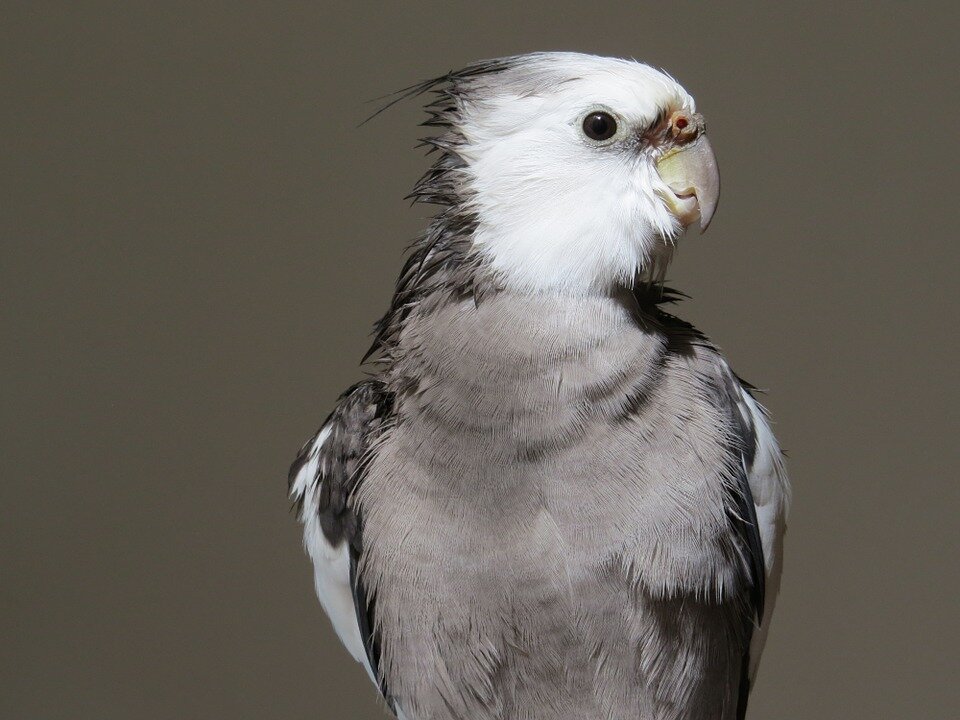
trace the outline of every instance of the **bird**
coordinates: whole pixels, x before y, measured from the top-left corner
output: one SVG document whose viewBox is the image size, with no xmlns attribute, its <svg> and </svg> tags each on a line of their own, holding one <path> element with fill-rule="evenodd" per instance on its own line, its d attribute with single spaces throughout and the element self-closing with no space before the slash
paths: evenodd
<svg viewBox="0 0 960 720">
<path fill-rule="evenodd" d="M 365 670 L 389 712 L 402 720 L 742 720 L 778 593 L 789 491 L 785 462 L 765 409 L 707 336 L 670 312 L 686 296 L 665 286 L 664 275 L 681 236 L 696 224 L 704 231 L 715 215 L 721 188 L 716 158 L 692 96 L 668 73 L 637 61 L 568 52 L 538 52 L 478 62 L 404 89 L 387 104 L 423 96 L 431 135 L 422 141 L 434 160 L 409 196 L 438 210 L 408 250 L 388 311 L 374 326 L 366 377 L 343 393 L 314 436 L 303 445 L 289 471 L 289 491 L 313 568 L 316 593 L 345 649 Z"/>
</svg>

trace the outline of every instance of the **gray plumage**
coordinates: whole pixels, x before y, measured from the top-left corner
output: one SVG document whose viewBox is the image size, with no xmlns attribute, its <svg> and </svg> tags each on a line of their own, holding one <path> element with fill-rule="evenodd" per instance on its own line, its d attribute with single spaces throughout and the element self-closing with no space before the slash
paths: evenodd
<svg viewBox="0 0 960 720">
<path fill-rule="evenodd" d="M 675 295 L 651 284 L 583 296 L 509 288 L 470 247 L 475 220 L 458 202 L 450 172 L 462 162 L 449 144 L 417 191 L 446 207 L 413 252 L 399 283 L 394 305 L 377 328 L 375 377 L 350 389 L 290 470 L 291 487 L 318 570 L 318 591 L 347 645 L 358 631 L 365 661 L 392 709 L 410 720 L 588 720 L 734 720 L 745 712 L 757 626 L 770 621 L 765 582 L 779 577 L 779 551 L 766 557 L 750 481 L 756 462 L 772 463 L 780 487 L 773 502 L 785 495 L 776 446 L 763 446 L 762 415 L 718 351 L 699 332 L 661 309 Z M 322 561 L 340 548 L 347 549 L 356 626 L 347 629 L 322 588 L 331 576 Z M 456 98 L 458 83 L 448 75 L 441 99 Z"/>
</svg>

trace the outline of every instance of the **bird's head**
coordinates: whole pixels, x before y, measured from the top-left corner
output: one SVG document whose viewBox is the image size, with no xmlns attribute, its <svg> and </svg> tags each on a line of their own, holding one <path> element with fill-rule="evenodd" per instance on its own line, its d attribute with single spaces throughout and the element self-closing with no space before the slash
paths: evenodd
<svg viewBox="0 0 960 720">
<path fill-rule="evenodd" d="M 572 53 L 537 53 L 474 65 L 416 89 L 438 91 L 438 99 L 427 107 L 433 119 L 427 123 L 444 127 L 447 131 L 427 141 L 442 150 L 443 158 L 421 182 L 414 194 L 418 199 L 449 204 L 472 216 L 472 251 L 485 260 L 505 284 L 521 289 L 587 292 L 633 282 L 638 274 L 662 272 L 683 229 L 697 221 L 704 230 L 714 214 L 719 196 L 719 178 L 715 159 L 692 97 L 670 76 L 637 62 Z"/>
</svg>

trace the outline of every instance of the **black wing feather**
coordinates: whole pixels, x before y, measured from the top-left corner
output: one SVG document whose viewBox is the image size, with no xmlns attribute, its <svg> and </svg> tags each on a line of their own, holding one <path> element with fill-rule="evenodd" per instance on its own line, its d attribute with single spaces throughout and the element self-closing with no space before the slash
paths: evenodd
<svg viewBox="0 0 960 720">
<path fill-rule="evenodd" d="M 734 493 L 736 504 L 736 514 L 731 514 L 731 520 L 745 550 L 749 566 L 751 585 L 750 599 L 751 611 L 746 617 L 746 645 L 742 660 L 737 713 L 738 720 L 744 720 L 750 691 L 749 667 L 750 663 L 749 646 L 755 628 L 754 617 L 757 625 L 762 621 L 765 601 L 765 565 L 756 510 L 746 472 L 739 473 L 738 482 L 738 492 Z"/>
<path fill-rule="evenodd" d="M 739 460 L 736 476 L 736 485 L 731 493 L 731 510 L 729 514 L 732 526 L 738 537 L 746 560 L 750 584 L 750 611 L 744 618 L 746 642 L 741 668 L 737 714 L 738 720 L 744 720 L 750 691 L 749 668 L 750 664 L 749 647 L 754 630 L 762 621 L 764 615 L 765 599 L 766 568 L 755 503 L 749 483 L 748 473 L 752 467 L 757 449 L 757 433 L 751 417 L 743 412 L 742 394 L 747 391 L 736 376 L 729 370 L 722 375 L 727 410 L 734 436 L 735 452 Z"/>
<path fill-rule="evenodd" d="M 393 701 L 380 672 L 380 646 L 376 631 L 374 598 L 367 592 L 360 569 L 363 547 L 361 512 L 351 500 L 362 482 L 371 447 L 392 419 L 393 397 L 382 382 L 372 379 L 358 383 L 341 395 L 334 410 L 311 441 L 304 445 L 291 467 L 289 476 L 291 484 L 309 461 L 319 432 L 329 429 L 329 434 L 318 452 L 317 475 L 310 481 L 321 490 L 316 494 L 316 507 L 304 507 L 304 495 L 294 498 L 299 513 L 317 513 L 324 536 L 335 547 L 348 542 L 350 561 L 350 580 L 359 629 L 370 667 L 389 706 L 395 712 Z"/>
</svg>

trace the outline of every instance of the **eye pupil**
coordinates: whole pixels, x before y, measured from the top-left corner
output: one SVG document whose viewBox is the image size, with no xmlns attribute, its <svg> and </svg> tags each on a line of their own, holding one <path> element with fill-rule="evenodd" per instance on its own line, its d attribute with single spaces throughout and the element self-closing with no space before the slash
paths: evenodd
<svg viewBox="0 0 960 720">
<path fill-rule="evenodd" d="M 591 113 L 584 119 L 583 126 L 584 133 L 591 139 L 600 141 L 609 139 L 617 132 L 617 125 L 615 119 L 607 112 L 598 111 Z"/>
</svg>

